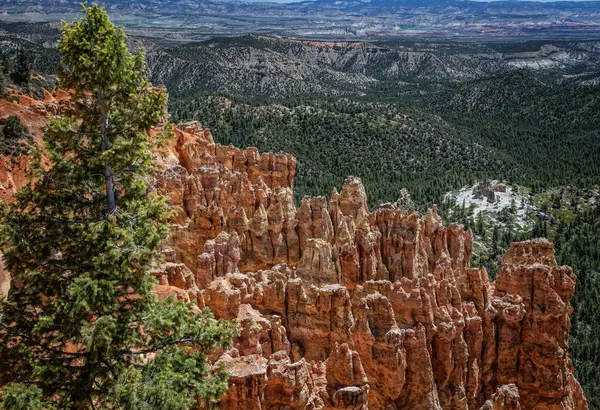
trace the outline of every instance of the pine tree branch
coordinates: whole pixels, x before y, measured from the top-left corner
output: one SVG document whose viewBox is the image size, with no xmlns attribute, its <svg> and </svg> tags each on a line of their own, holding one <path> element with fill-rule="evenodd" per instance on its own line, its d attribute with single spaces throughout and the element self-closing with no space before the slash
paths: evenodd
<svg viewBox="0 0 600 410">
<path fill-rule="evenodd" d="M 34 346 L 38 346 L 43 349 L 47 351 L 56 355 L 65 355 L 77 357 L 84 357 L 88 355 L 88 353 L 73 352 L 69 352 L 60 350 L 56 350 L 49 347 L 39 340 L 35 339 L 28 335 L 22 332 L 15 334 L 11 335 L 11 337 L 19 337 L 27 340 L 31 342 Z M 6 329 L 12 329 L 11 327 L 0 321 L 0 326 Z M 71 360 L 73 359 L 65 358 L 62 360 Z"/>
<path fill-rule="evenodd" d="M 193 342 L 194 338 L 189 336 L 188 338 L 180 339 L 168 342 L 162 342 L 152 347 L 146 349 L 138 350 L 131 350 L 133 349 L 123 350 L 123 349 L 119 351 L 120 354 L 141 355 L 156 352 L 170 346 L 180 344 Z"/>
</svg>

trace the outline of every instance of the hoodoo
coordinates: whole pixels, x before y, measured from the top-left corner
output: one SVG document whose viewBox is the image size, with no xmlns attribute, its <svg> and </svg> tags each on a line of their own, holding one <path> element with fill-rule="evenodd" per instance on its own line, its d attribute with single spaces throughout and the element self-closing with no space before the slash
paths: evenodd
<svg viewBox="0 0 600 410">
<path fill-rule="evenodd" d="M 496 281 L 490 283 L 486 269 L 469 268 L 473 235 L 458 225 L 445 226 L 433 208 L 420 218 L 387 203 L 369 213 L 364 186 L 358 178 L 348 178 L 339 194 L 335 189 L 330 197 L 305 197 L 297 210 L 292 193 L 296 161 L 291 155 L 260 154 L 255 150 L 215 145 L 209 132 L 195 122 L 178 127 L 169 158 L 160 165 L 155 186 L 167 194 L 179 211 L 174 219 L 166 253 L 173 263 L 184 264 L 176 276 L 167 269 L 155 273 L 172 286 L 184 286 L 188 297 L 200 307 L 208 307 L 219 317 L 238 322 L 242 333 L 233 348 L 215 361 L 231 370 L 230 388 L 220 407 L 227 409 L 317 408 L 344 409 L 587 409 L 584 393 L 574 377 L 568 350 L 571 304 L 576 278 L 570 268 L 557 266 L 553 245 L 545 240 L 513 243 L 505 256 Z"/>
</svg>

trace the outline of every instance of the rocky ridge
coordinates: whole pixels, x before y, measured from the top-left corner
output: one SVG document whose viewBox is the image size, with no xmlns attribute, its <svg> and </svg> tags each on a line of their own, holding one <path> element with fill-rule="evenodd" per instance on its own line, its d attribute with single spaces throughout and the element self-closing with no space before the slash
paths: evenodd
<svg viewBox="0 0 600 410">
<path fill-rule="evenodd" d="M 558 43 L 520 52 L 502 52 L 490 45 L 436 43 L 388 43 L 305 41 L 282 38 L 254 36 L 245 36 L 237 38 L 218 38 L 175 47 L 160 47 L 145 39 L 136 39 L 131 42 L 141 42 L 148 50 L 148 71 L 153 83 L 165 84 L 172 94 L 185 96 L 192 90 L 236 96 L 256 96 L 275 103 L 279 99 L 299 95 L 314 96 L 350 96 L 363 93 L 369 94 L 390 81 L 404 93 L 415 90 L 416 83 L 443 84 L 482 79 L 525 68 L 534 73 L 575 74 L 584 69 L 591 72 L 600 59 L 597 42 Z M 470 84 L 474 100 L 485 98 L 477 93 L 477 84 Z"/>
<path fill-rule="evenodd" d="M 15 90 L 9 88 L 8 91 L 14 101 L 8 101 L 0 98 L 0 127 L 4 126 L 6 121 L 9 116 L 14 115 L 18 116 L 24 124 L 26 124 L 33 137 L 35 143 L 40 144 L 42 140 L 42 128 L 48 121 L 48 115 L 55 115 L 61 112 L 69 103 L 69 98 L 68 94 L 61 90 L 55 90 L 53 94 L 44 89 L 44 101 L 39 101 L 26 95 L 21 94 Z M 8 158 L 0 155 L 0 200 L 10 200 L 15 193 L 26 183 L 26 174 L 29 163 L 29 158 L 25 156 L 21 156 L 17 158 Z"/>
<path fill-rule="evenodd" d="M 444 226 L 434 208 L 421 217 L 388 203 L 369 213 L 364 187 L 358 178 L 348 178 L 340 192 L 334 189 L 330 197 L 305 197 L 297 210 L 292 197 L 296 161 L 291 155 L 265 153 L 215 144 L 210 132 L 195 122 L 175 127 L 175 139 L 163 155 L 158 155 L 155 188 L 165 193 L 178 213 L 172 220 L 170 237 L 164 251 L 166 262 L 152 270 L 159 282 L 154 291 L 161 298 L 172 296 L 212 310 L 216 317 L 238 322 L 241 331 L 233 349 L 212 356 L 213 365 L 227 367 L 231 373 L 230 388 L 220 404 L 223 409 L 578 409 L 587 409 L 584 393 L 574 377 L 567 347 L 572 298 L 576 279 L 570 268 L 557 266 L 552 244 L 544 241 L 514 243 L 506 255 L 496 281 L 490 284 L 486 270 L 469 268 L 472 234 L 457 225 Z M 1 105 L 0 118 L 7 113 L 19 115 L 28 126 L 38 129 L 44 115 L 64 103 L 58 95 L 44 102 L 28 101 Z M 24 164 L 5 169 L 21 176 Z M 20 179 L 5 194 L 19 187 Z"/>
<path fill-rule="evenodd" d="M 334 189 L 330 197 L 305 197 L 297 210 L 293 201 L 294 157 L 283 154 L 258 153 L 255 148 L 242 149 L 215 144 L 210 133 L 198 123 L 181 124 L 167 158 L 156 175 L 156 185 L 178 209 L 165 252 L 167 263 L 154 271 L 162 285 L 177 289 L 176 296 L 212 310 L 217 317 L 238 322 L 241 331 L 234 348 L 213 358 L 231 371 L 230 389 L 220 405 L 225 409 L 574 409 L 587 409 L 584 393 L 573 375 L 573 367 L 567 352 L 572 297 L 576 280 L 571 268 L 557 266 L 553 245 L 543 240 L 511 244 L 495 283 L 490 283 L 486 269 L 469 268 L 473 234 L 456 225 L 444 226 L 434 208 L 420 218 L 416 213 L 409 214 L 389 203 L 369 212 L 364 188 L 359 178 L 348 178 L 339 193 Z"/>
</svg>

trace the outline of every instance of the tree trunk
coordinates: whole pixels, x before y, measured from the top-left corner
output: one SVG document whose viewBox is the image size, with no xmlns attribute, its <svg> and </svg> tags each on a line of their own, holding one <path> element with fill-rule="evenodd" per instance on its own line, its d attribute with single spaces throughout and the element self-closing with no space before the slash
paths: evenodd
<svg viewBox="0 0 600 410">
<path fill-rule="evenodd" d="M 116 204 L 114 191 L 113 172 L 108 162 L 106 159 L 105 164 L 104 176 L 108 206 L 108 213 L 111 214 L 116 210 Z M 103 94 L 101 89 L 98 89 L 97 98 L 101 119 L 101 130 L 103 138 L 103 152 L 108 151 L 111 147 L 108 135 L 108 119 L 104 105 Z"/>
</svg>

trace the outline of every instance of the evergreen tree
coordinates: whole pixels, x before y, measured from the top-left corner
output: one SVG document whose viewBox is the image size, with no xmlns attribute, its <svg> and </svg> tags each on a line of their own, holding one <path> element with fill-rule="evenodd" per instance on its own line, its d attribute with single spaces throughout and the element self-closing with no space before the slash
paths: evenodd
<svg viewBox="0 0 600 410">
<path fill-rule="evenodd" d="M 6 76 L 9 75 L 10 71 L 10 65 L 8 61 L 4 59 L 0 59 L 0 97 L 4 97 L 6 94 Z"/>
<path fill-rule="evenodd" d="M 158 258 L 161 240 L 166 236 L 169 213 L 165 198 L 152 190 L 152 147 L 160 138 L 151 139 L 148 132 L 163 119 L 166 96 L 163 91 L 153 88 L 144 75 L 144 53 L 133 55 L 126 49 L 124 30 L 114 27 L 103 8 L 84 6 L 84 19 L 63 25 L 59 49 L 64 59 L 59 79 L 62 87 L 72 90 L 73 110 L 66 115 L 52 120 L 44 137 L 46 153 L 36 152 L 30 183 L 16 195 L 15 202 L 2 210 L 0 236 L 6 267 L 12 274 L 12 287 L 0 310 L 0 381 L 3 385 L 2 408 L 87 409 L 187 409 L 216 402 L 227 387 L 227 374 L 221 370 L 210 372 L 205 355 L 213 349 L 229 347 L 236 329 L 231 325 L 214 319 L 207 310 L 191 316 L 191 306 L 171 300 L 158 301 L 152 293 L 153 279 L 148 273 L 150 265 Z"/>
<path fill-rule="evenodd" d="M 510 205 L 509 212 L 514 215 L 515 214 L 517 213 L 517 208 L 515 199 L 512 199 Z"/>
<path fill-rule="evenodd" d="M 23 49 L 18 49 L 16 59 L 11 76 L 12 80 L 18 85 L 26 85 L 29 83 L 30 75 L 30 68 L 27 56 Z"/>
<path fill-rule="evenodd" d="M 9 61 L 5 59 L 1 59 L 0 62 L 0 72 L 1 74 L 8 75 L 10 72 L 10 65 Z"/>
<path fill-rule="evenodd" d="M 12 115 L 7 118 L 6 124 L 0 129 L 0 154 L 7 156 L 17 157 L 29 149 L 33 144 L 33 139 L 29 133 L 29 131 L 25 125 L 21 122 L 20 118 L 14 115 Z"/>
<path fill-rule="evenodd" d="M 485 236 L 485 228 L 483 216 L 483 212 L 479 212 L 477 221 L 476 232 L 479 235 Z"/>
</svg>

